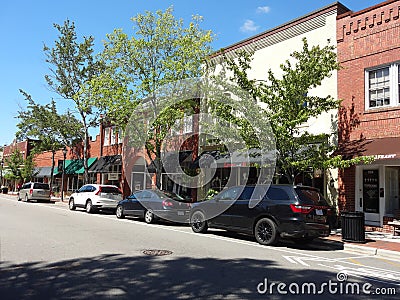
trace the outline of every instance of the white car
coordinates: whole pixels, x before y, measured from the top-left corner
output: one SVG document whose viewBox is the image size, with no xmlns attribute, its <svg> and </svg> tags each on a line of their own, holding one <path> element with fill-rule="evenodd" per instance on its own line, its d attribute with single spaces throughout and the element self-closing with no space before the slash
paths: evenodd
<svg viewBox="0 0 400 300">
<path fill-rule="evenodd" d="M 69 203 L 69 209 L 74 210 L 78 207 L 85 209 L 87 213 L 92 213 L 98 210 L 115 210 L 117 206 L 119 201 L 123 199 L 122 193 L 117 186 L 111 185 L 87 184 L 79 189 L 70 196 Z"/>
</svg>

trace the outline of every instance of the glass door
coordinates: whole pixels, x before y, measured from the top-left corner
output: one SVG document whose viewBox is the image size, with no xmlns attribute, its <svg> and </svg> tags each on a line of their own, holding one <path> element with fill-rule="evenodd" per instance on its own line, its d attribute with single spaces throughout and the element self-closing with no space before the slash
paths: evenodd
<svg viewBox="0 0 400 300">
<path fill-rule="evenodd" d="M 365 218 L 366 224 L 372 225 L 376 225 L 380 226 L 380 199 L 383 189 L 381 190 L 379 186 L 379 169 L 374 169 L 372 170 L 363 170 L 362 177 L 362 191 L 360 201 L 360 206 L 361 210 L 365 213 Z"/>
</svg>

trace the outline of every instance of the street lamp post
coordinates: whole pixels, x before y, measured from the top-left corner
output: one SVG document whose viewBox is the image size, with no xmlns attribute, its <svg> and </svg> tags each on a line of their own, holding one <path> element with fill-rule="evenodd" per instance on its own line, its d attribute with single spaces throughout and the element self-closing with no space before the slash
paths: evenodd
<svg viewBox="0 0 400 300">
<path fill-rule="evenodd" d="M 0 177 L 0 184 L 2 188 L 3 185 L 3 170 L 4 164 L 4 160 L 2 157 L 1 162 Z"/>
<path fill-rule="evenodd" d="M 63 157 L 62 170 L 61 187 L 61 202 L 63 202 L 64 196 L 64 179 L 65 167 L 65 163 L 67 151 L 66 147 L 64 145 L 63 151 L 62 149 Z"/>
</svg>

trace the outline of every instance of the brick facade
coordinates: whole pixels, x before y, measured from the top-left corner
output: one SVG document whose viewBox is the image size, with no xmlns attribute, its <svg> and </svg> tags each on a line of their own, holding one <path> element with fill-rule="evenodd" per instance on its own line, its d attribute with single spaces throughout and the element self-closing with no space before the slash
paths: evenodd
<svg viewBox="0 0 400 300">
<path fill-rule="evenodd" d="M 365 106 L 365 69 L 391 63 L 400 60 L 400 2 L 391 0 L 356 13 L 351 12 L 338 16 L 337 25 L 338 58 L 342 68 L 338 74 L 338 98 L 343 100 L 342 105 L 349 108 L 354 102 L 355 111 L 361 124 L 351 132 L 351 139 L 357 139 L 362 135 L 369 139 L 373 138 L 394 137 L 400 137 L 400 107 L 382 108 L 366 111 Z"/>
<path fill-rule="evenodd" d="M 337 46 L 338 58 L 342 68 L 338 73 L 338 98 L 342 100 L 342 106 L 338 124 L 339 138 L 339 146 L 354 145 L 357 141 L 400 137 L 400 106 L 386 106 L 369 109 L 366 105 L 366 74 L 366 70 L 400 61 L 400 0 L 390 0 L 357 12 L 347 12 L 337 17 Z M 356 210 L 356 177 L 355 166 L 341 171 L 339 175 L 339 210 Z M 358 152 L 353 148 L 353 156 Z"/>
</svg>

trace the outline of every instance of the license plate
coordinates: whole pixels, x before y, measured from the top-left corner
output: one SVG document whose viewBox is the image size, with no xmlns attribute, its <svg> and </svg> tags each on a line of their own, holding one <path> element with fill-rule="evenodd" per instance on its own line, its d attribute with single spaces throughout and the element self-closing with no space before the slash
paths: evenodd
<svg viewBox="0 0 400 300">
<path fill-rule="evenodd" d="M 177 212 L 178 216 L 184 216 L 184 211 L 179 211 Z"/>
<path fill-rule="evenodd" d="M 316 215 L 321 216 L 323 216 L 323 210 L 319 209 L 316 209 Z"/>
</svg>

